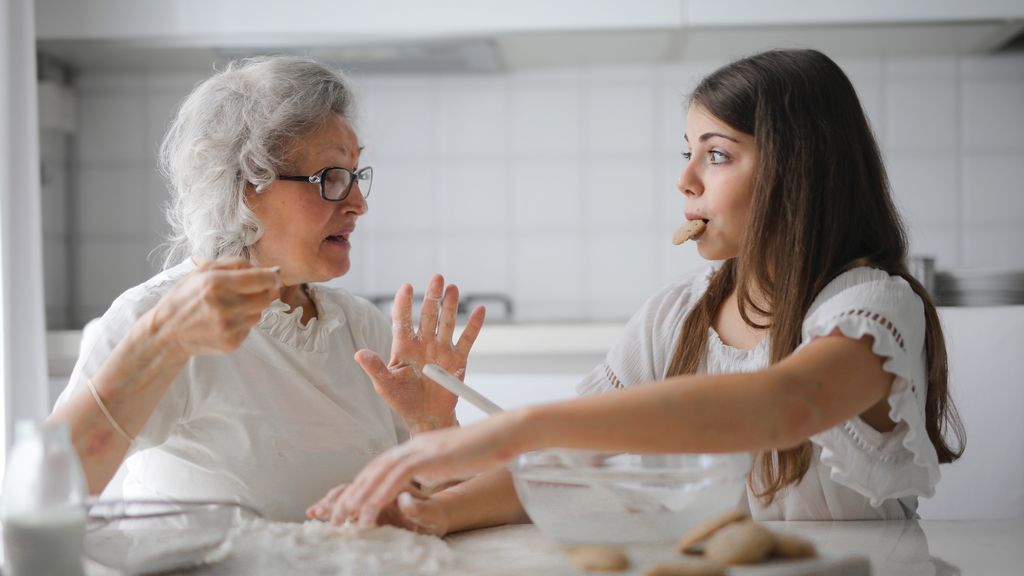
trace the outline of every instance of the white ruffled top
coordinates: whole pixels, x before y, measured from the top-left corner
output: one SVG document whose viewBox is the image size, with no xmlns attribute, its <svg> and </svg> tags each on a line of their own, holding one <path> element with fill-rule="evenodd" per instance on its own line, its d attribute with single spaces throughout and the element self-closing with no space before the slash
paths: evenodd
<svg viewBox="0 0 1024 576">
<path fill-rule="evenodd" d="M 931 497 L 939 478 L 938 458 L 925 429 L 925 399 L 927 391 L 925 352 L 925 323 L 923 303 L 905 280 L 876 269 L 864 267 L 847 271 L 830 282 L 816 298 L 803 321 L 801 347 L 837 329 L 854 340 L 871 334 L 874 353 L 885 359 L 883 368 L 895 376 L 889 397 L 890 417 L 897 425 L 891 432 L 881 433 L 856 417 L 812 437 L 813 464 L 800 483 L 785 490 L 766 508 L 748 490 L 747 501 L 755 520 L 820 520 L 899 519 L 916 516 L 917 496 Z M 706 290 L 715 265 L 688 276 L 656 294 L 631 318 L 620 341 L 608 354 L 604 363 L 593 370 L 577 387 L 578 393 L 587 394 L 632 386 L 664 378 L 685 317 Z M 708 353 L 701 370 L 710 374 L 749 372 L 765 368 L 770 364 L 770 344 L 767 337 L 750 351 L 729 347 L 712 328 L 708 336 Z"/>
<path fill-rule="evenodd" d="M 310 296 L 318 309 L 318 317 L 302 326 L 302 308 L 292 310 L 282 301 L 273 302 L 239 348 L 230 354 L 193 357 L 179 374 L 132 445 L 125 465 L 123 491 L 125 498 L 226 499 L 245 502 L 256 507 L 272 520 L 303 521 L 305 509 L 338 483 L 349 481 L 371 458 L 408 437 L 404 424 L 375 392 L 371 383 L 352 358 L 357 349 L 369 348 L 387 360 L 391 343 L 390 323 L 375 306 L 340 289 L 310 285 Z M 133 323 L 194 267 L 189 260 L 122 294 L 102 317 L 86 328 L 77 365 L 58 404 L 66 402 L 99 368 Z"/>
</svg>

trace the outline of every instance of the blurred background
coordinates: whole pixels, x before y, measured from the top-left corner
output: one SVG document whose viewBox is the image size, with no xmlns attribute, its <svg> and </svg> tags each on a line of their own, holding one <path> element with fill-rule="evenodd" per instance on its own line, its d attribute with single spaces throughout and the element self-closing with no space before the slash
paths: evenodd
<svg viewBox="0 0 1024 576">
<path fill-rule="evenodd" d="M 163 264 L 156 250 L 167 230 L 162 209 L 168 193 L 156 170 L 157 147 L 176 108 L 194 86 L 234 57 L 283 52 L 314 55 L 349 72 L 360 94 L 359 132 L 367 147 L 362 161 L 376 170 L 370 209 L 353 238 L 353 270 L 336 282 L 358 294 L 385 299 L 404 281 L 420 287 L 433 272 L 442 272 L 468 294 L 505 296 L 491 301 L 492 320 L 508 319 L 507 300 L 517 321 L 623 321 L 656 289 L 702 262 L 692 246 L 673 247 L 668 239 L 683 217 L 683 201 L 674 184 L 682 165 L 685 96 L 702 76 L 735 57 L 773 47 L 815 47 L 834 57 L 853 80 L 884 152 L 895 195 L 909 226 L 913 254 L 932 257 L 938 269 L 1023 267 L 1024 229 L 1024 6 L 1019 2 L 860 2 L 748 1 L 717 3 L 679 1 L 437 2 L 238 1 L 36 0 L 47 326 L 74 330 L 103 312 L 119 293 L 151 276 Z"/>
</svg>

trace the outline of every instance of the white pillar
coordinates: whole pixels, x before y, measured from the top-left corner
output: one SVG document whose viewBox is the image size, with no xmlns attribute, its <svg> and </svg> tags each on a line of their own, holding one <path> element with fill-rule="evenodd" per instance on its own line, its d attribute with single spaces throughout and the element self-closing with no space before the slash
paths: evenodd
<svg viewBox="0 0 1024 576">
<path fill-rule="evenodd" d="M 44 417 L 47 411 L 47 374 L 42 250 L 39 139 L 37 95 L 34 0 L 0 0 L 0 375 L 3 391 L 0 397 L 0 432 L 3 436 L 0 445 L 0 477 L 16 419 Z"/>
</svg>

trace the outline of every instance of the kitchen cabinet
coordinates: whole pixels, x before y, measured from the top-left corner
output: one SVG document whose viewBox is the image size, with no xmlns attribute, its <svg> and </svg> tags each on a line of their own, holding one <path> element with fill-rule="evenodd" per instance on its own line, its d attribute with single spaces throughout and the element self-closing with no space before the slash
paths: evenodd
<svg viewBox="0 0 1024 576">
<path fill-rule="evenodd" d="M 211 4 L 189 0 L 36 0 L 37 37 L 43 52 L 78 66 L 143 67 L 143 63 L 208 70 L 210 62 L 271 50 L 294 50 L 368 70 L 394 71 L 396 61 L 411 62 L 428 71 L 430 61 L 445 60 L 447 68 L 475 72 L 543 66 L 649 62 L 728 58 L 775 46 L 813 46 L 835 56 L 894 56 L 985 53 L 999 49 L 1024 29 L 1024 3 L 1012 0 L 980 0 L 968 3 L 951 0 L 862 0 L 858 2 L 805 0 L 712 2 L 689 0 L 651 0 L 629 3 L 612 0 L 532 0 L 513 2 L 498 0 L 437 0 L 426 4 L 415 0 L 384 0 L 373 2 L 310 0 L 283 3 L 272 0 L 222 0 Z"/>
</svg>

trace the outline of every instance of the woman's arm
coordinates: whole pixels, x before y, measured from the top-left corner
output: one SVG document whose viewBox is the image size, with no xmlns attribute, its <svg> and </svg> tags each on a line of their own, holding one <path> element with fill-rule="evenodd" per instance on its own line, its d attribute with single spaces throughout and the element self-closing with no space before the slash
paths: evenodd
<svg viewBox="0 0 1024 576">
<path fill-rule="evenodd" d="M 177 375 L 192 355 L 229 352 L 239 346 L 253 325 L 258 322 L 262 311 L 278 294 L 277 274 L 273 270 L 252 268 L 242 260 L 204 263 L 160 299 L 156 306 L 138 319 L 92 377 L 92 383 L 114 421 L 132 438 L 139 434 Z M 47 421 L 66 422 L 83 467 L 90 493 L 99 494 L 116 472 L 130 447 L 129 440 L 120 435 L 104 414 L 88 389 L 83 385 L 70 399 L 55 410 Z"/>
<path fill-rule="evenodd" d="M 155 310 L 151 310 L 137 321 L 103 364 L 92 380 L 98 394 L 117 423 L 133 438 L 139 433 L 173 380 L 188 360 L 188 356 L 176 343 L 171 333 L 154 321 Z M 47 420 L 54 422 L 65 422 L 70 430 L 72 440 L 81 461 L 90 493 L 99 494 L 116 472 L 129 448 L 129 442 L 113 428 L 88 390 L 80 389 L 68 401 L 57 408 Z"/>
<path fill-rule="evenodd" d="M 756 373 L 678 377 L 613 393 L 540 406 L 500 414 L 460 430 L 445 430 L 423 434 L 377 458 L 334 500 L 334 516 L 359 519 L 361 524 L 373 524 L 377 513 L 414 477 L 430 482 L 467 475 L 497 467 L 522 452 L 551 447 L 642 452 L 716 452 L 757 451 L 791 446 L 865 411 L 887 397 L 893 376 L 882 369 L 883 361 L 871 351 L 872 339 L 851 340 L 835 333 L 812 342 L 781 363 Z"/>
</svg>

